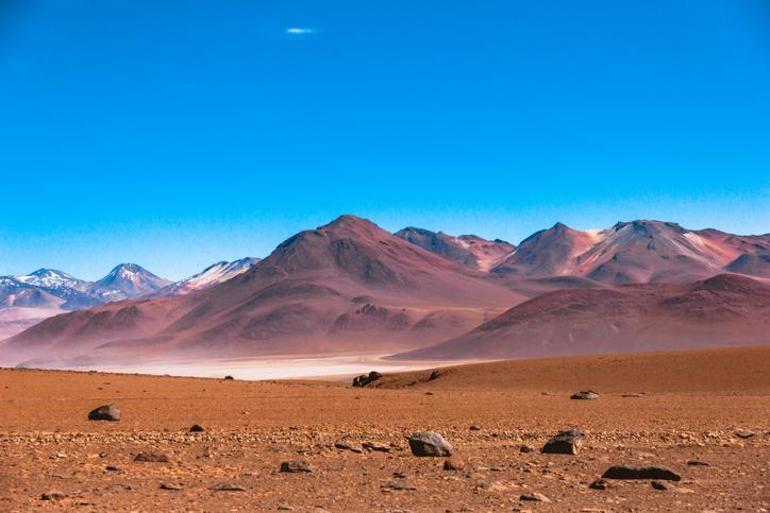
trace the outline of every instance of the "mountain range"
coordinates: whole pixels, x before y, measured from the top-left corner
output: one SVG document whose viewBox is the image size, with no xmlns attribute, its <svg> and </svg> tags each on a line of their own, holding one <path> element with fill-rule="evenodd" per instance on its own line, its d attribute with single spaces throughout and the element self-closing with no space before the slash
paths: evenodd
<svg viewBox="0 0 770 513">
<path fill-rule="evenodd" d="M 0 276 L 0 338 L 17 332 L 45 318 L 68 311 L 91 307 L 111 302 L 153 295 L 164 296 L 183 294 L 222 282 L 246 270 L 259 259 L 245 258 L 232 262 L 220 262 L 189 278 L 177 282 L 173 282 L 155 275 L 137 264 L 126 263 L 115 266 L 105 277 L 93 282 L 79 279 L 59 270 L 41 268 L 27 275 L 15 276 Z"/>
<path fill-rule="evenodd" d="M 643 220 L 618 223 L 609 229 L 580 231 L 558 223 L 525 239 L 519 245 L 467 235 L 457 237 L 410 226 L 392 234 L 367 220 L 346 214 L 317 229 L 304 231 L 282 242 L 265 260 L 215 264 L 189 280 L 159 287 L 135 300 L 104 303 L 50 318 L 5 341 L 2 349 L 19 361 L 79 360 L 86 362 L 142 357 L 199 358 L 277 354 L 365 353 L 396 354 L 398 358 L 495 358 L 767 343 L 765 320 L 770 312 L 770 235 L 738 236 L 715 230 L 688 230 L 674 223 Z M 84 285 L 73 279 L 72 291 Z"/>
</svg>

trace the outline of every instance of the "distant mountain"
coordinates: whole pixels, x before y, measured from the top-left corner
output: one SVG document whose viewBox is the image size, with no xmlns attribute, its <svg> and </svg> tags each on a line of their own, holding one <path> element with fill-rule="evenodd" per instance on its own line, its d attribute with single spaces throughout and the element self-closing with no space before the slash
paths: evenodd
<svg viewBox="0 0 770 513">
<path fill-rule="evenodd" d="M 400 359 L 502 359 L 585 354 L 629 352 L 768 344 L 770 329 L 770 286 L 747 277 L 724 274 L 689 284 L 646 284 L 625 286 L 612 289 L 573 289 L 546 293 L 514 307 L 497 317 L 460 336 L 434 346 L 395 356 Z"/>
<path fill-rule="evenodd" d="M 457 237 L 416 227 L 407 227 L 395 233 L 394 235 L 419 246 L 428 251 L 468 267 L 483 271 L 488 271 L 497 265 L 513 252 L 515 248 L 511 243 L 498 239 L 490 241 L 474 235 L 462 235 Z"/>
<path fill-rule="evenodd" d="M 770 255 L 770 235 L 758 236 L 736 236 L 713 230 L 692 231 L 670 222 L 638 220 L 630 222 L 621 222 L 609 229 L 589 231 L 574 230 L 560 223 L 547 230 L 538 232 L 522 242 L 513 254 L 491 270 L 493 274 L 531 278 L 566 276 L 588 279 L 598 283 L 613 285 L 634 283 L 685 282 L 706 278 L 726 271 L 743 273 L 759 277 L 767 276 L 768 268 L 766 256 Z"/>
<path fill-rule="evenodd" d="M 190 277 L 168 285 L 158 290 L 154 295 L 160 297 L 180 295 L 186 294 L 193 291 L 205 289 L 221 283 L 247 271 L 255 264 L 261 260 L 259 258 L 251 257 L 246 257 L 232 262 L 224 261 L 218 262 L 208 267 L 202 271 Z"/>
<path fill-rule="evenodd" d="M 171 281 L 157 276 L 137 264 L 125 263 L 114 267 L 107 276 L 90 285 L 88 289 L 90 294 L 99 298 L 104 302 L 109 302 L 140 297 L 153 293 L 172 283 Z"/>
<path fill-rule="evenodd" d="M 385 231 L 369 221 L 352 216 L 343 216 L 314 230 L 303 231 L 281 243 L 268 257 L 234 278 L 194 294 L 106 305 L 49 319 L 8 340 L 3 349 L 29 357 L 76 357 L 85 353 L 94 358 L 120 358 L 126 355 L 180 354 L 189 357 L 268 354 L 303 354 L 352 351 L 357 352 L 388 351 L 430 344 L 465 331 L 524 298 L 486 279 L 485 275 L 438 256 Z"/>
</svg>

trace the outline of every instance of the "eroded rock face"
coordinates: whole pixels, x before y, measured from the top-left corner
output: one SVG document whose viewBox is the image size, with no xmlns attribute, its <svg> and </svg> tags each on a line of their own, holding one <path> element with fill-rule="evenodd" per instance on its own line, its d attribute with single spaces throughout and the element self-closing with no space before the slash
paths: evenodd
<svg viewBox="0 0 770 513">
<path fill-rule="evenodd" d="M 364 387 L 378 380 L 382 377 L 382 374 L 372 370 L 369 374 L 360 375 L 354 378 L 352 384 L 353 387 Z"/>
<path fill-rule="evenodd" d="M 117 406 L 113 404 L 101 406 L 91 411 L 88 415 L 88 419 L 94 421 L 119 421 L 121 417 L 121 411 Z"/>
<path fill-rule="evenodd" d="M 441 434 L 434 432 L 420 432 L 412 435 L 408 440 L 411 451 L 416 456 L 423 456 L 446 457 L 453 455 L 453 448 L 449 442 L 445 440 Z"/>
<path fill-rule="evenodd" d="M 648 479 L 655 480 L 660 480 L 681 481 L 681 476 L 670 470 L 663 467 L 652 466 L 648 467 L 635 467 L 619 465 L 609 468 L 601 477 L 605 479 L 628 480 L 644 480 Z"/>
<path fill-rule="evenodd" d="M 542 451 L 543 453 L 575 455 L 578 453 L 585 435 L 579 430 L 574 428 L 569 430 L 559 432 L 553 437 L 543 446 Z"/>
</svg>

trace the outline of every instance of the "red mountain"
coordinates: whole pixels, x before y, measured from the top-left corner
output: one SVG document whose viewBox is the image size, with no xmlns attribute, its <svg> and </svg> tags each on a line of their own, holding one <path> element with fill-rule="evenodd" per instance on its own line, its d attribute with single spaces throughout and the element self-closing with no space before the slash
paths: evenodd
<svg viewBox="0 0 770 513">
<path fill-rule="evenodd" d="M 515 247 L 508 242 L 498 239 L 492 241 L 473 235 L 452 236 L 447 234 L 414 227 L 407 227 L 395 233 L 395 235 L 421 247 L 426 250 L 453 261 L 476 270 L 487 271 L 496 266 L 514 251 Z"/>
<path fill-rule="evenodd" d="M 597 353 L 608 353 L 765 344 L 770 343 L 770 285 L 742 276 L 724 274 L 690 284 L 651 284 L 622 286 L 612 289 L 587 289 L 563 290 L 544 294 L 516 306 L 465 334 L 441 344 L 395 356 L 404 359 L 500 359 Z"/>
<path fill-rule="evenodd" d="M 217 286 L 180 297 L 121 302 L 51 318 L 8 340 L 2 349 L 24 358 L 78 357 L 84 354 L 97 358 L 130 355 L 177 354 L 185 357 L 268 354 L 303 354 L 346 351 L 387 351 L 419 347 L 463 332 L 525 298 L 484 278 L 481 274 L 440 257 L 383 230 L 371 222 L 352 216 L 343 216 L 327 225 L 297 234 L 279 245 L 273 253 L 248 271 Z"/>
</svg>

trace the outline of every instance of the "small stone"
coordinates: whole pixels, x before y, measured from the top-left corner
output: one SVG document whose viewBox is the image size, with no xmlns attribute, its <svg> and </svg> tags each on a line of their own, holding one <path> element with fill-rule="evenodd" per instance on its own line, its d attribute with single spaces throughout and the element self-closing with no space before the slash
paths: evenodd
<svg viewBox="0 0 770 513">
<path fill-rule="evenodd" d="M 709 466 L 709 463 L 697 460 L 688 460 L 687 463 L 688 466 Z"/>
<path fill-rule="evenodd" d="M 543 453 L 577 455 L 581 446 L 584 435 L 579 429 L 569 429 L 571 430 L 562 431 L 558 433 L 547 442 L 541 450 Z"/>
<path fill-rule="evenodd" d="M 239 485 L 234 484 L 230 483 L 219 483 L 210 488 L 212 491 L 223 492 L 240 492 L 245 491 L 245 488 Z"/>
<path fill-rule="evenodd" d="M 206 429 L 197 424 L 195 424 L 190 427 L 189 432 L 194 433 L 198 433 L 206 431 L 204 430 Z"/>
<path fill-rule="evenodd" d="M 61 492 L 57 491 L 51 491 L 53 492 L 48 492 L 41 494 L 40 498 L 41 500 L 52 501 L 61 500 L 67 497 L 67 495 Z"/>
<path fill-rule="evenodd" d="M 120 468 L 116 466 L 112 465 L 107 465 L 105 468 L 106 471 L 116 472 L 120 471 Z"/>
<path fill-rule="evenodd" d="M 599 394 L 591 389 L 586 391 L 580 391 L 575 393 L 571 395 L 570 399 L 575 400 L 595 400 L 599 398 Z"/>
<path fill-rule="evenodd" d="M 371 451 L 384 452 L 390 452 L 391 448 L 390 446 L 376 442 L 367 441 L 362 443 L 362 447 L 367 450 Z"/>
<path fill-rule="evenodd" d="M 182 490 L 182 487 L 172 483 L 165 483 L 161 482 L 159 486 L 160 489 L 170 491 L 178 491 Z"/>
<path fill-rule="evenodd" d="M 277 510 L 280 511 L 294 511 L 294 508 L 286 504 L 281 504 L 277 506 Z"/>
<path fill-rule="evenodd" d="M 234 377 L 230 375 L 226 375 L 224 378 L 224 380 L 234 380 Z"/>
<path fill-rule="evenodd" d="M 443 465 L 443 469 L 447 471 L 454 471 L 463 470 L 465 467 L 465 462 L 460 458 L 454 456 L 445 460 Z"/>
<path fill-rule="evenodd" d="M 356 445 L 341 441 L 334 443 L 334 447 L 341 450 L 347 450 L 356 453 L 362 453 L 363 449 Z"/>
<path fill-rule="evenodd" d="M 600 479 L 593 481 L 589 486 L 590 489 L 599 490 L 606 490 L 608 487 L 608 482 L 603 479 Z"/>
<path fill-rule="evenodd" d="M 751 431 L 745 430 L 740 430 L 740 429 L 735 431 L 735 435 L 739 438 L 743 439 L 747 439 L 751 438 L 755 436 L 755 433 Z"/>
<path fill-rule="evenodd" d="M 469 426 L 469 430 L 472 431 L 480 431 L 481 429 L 478 425 L 474 424 L 473 424 Z"/>
<path fill-rule="evenodd" d="M 94 421 L 119 421 L 121 417 L 121 413 L 118 407 L 112 404 L 101 406 L 89 412 L 88 419 Z"/>
<path fill-rule="evenodd" d="M 542 494 L 537 492 L 532 493 L 520 495 L 520 501 L 531 501 L 548 503 L 552 501 L 549 498 Z"/>
<path fill-rule="evenodd" d="M 418 456 L 435 456 L 442 457 L 451 456 L 453 452 L 453 448 L 449 442 L 445 440 L 441 434 L 434 432 L 420 432 L 412 435 L 408 440 L 413 455 Z"/>
<path fill-rule="evenodd" d="M 606 471 L 601 478 L 609 479 L 628 480 L 645 479 L 664 480 L 677 481 L 681 480 L 681 476 L 663 467 L 640 467 L 618 466 L 613 466 Z"/>
<path fill-rule="evenodd" d="M 521 445 L 519 451 L 522 453 L 531 453 L 535 451 L 535 448 L 531 446 L 527 445 Z"/>
<path fill-rule="evenodd" d="M 308 463 L 302 460 L 293 460 L 289 461 L 285 461 L 281 463 L 280 471 L 286 473 L 310 473 L 314 471 L 313 467 Z"/>
<path fill-rule="evenodd" d="M 652 489 L 653 488 L 657 490 L 664 491 L 669 490 L 669 486 L 664 483 L 655 480 L 651 482 Z"/>
<path fill-rule="evenodd" d="M 381 485 L 381 491 L 385 492 L 394 491 L 414 491 L 418 489 L 415 486 L 408 483 L 402 482 L 386 482 Z"/>
<path fill-rule="evenodd" d="M 167 455 L 163 453 L 149 452 L 140 452 L 134 457 L 133 461 L 136 462 L 166 463 L 170 461 Z"/>
</svg>

